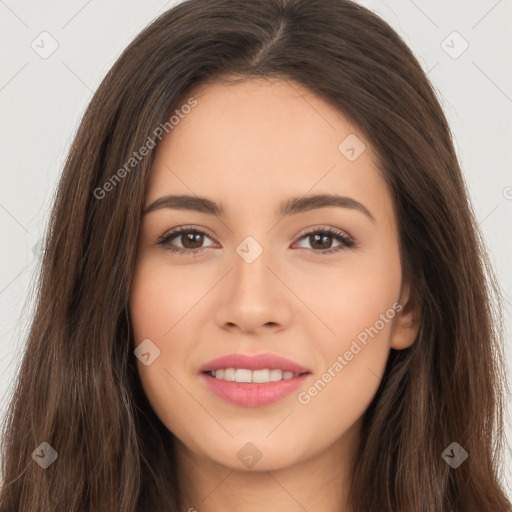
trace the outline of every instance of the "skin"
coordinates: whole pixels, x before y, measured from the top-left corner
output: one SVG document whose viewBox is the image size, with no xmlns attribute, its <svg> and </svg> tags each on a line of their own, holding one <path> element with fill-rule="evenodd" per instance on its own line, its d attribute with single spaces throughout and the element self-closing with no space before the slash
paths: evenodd
<svg viewBox="0 0 512 512">
<path fill-rule="evenodd" d="M 396 215 L 390 193 L 380 175 L 368 140 L 340 111 L 298 84 L 257 78 L 239 84 L 213 83 L 201 85 L 189 93 L 199 102 L 158 145 L 146 195 L 146 207 L 166 194 L 187 194 L 205 197 L 222 204 L 226 212 L 222 219 L 205 213 L 165 208 L 144 214 L 130 298 L 130 309 L 136 345 L 149 337 L 161 353 L 148 367 L 136 359 L 144 391 L 159 418 L 178 439 L 178 465 L 188 508 L 209 512 L 231 509 L 245 511 L 344 511 L 351 465 L 360 435 L 361 418 L 376 393 L 391 348 L 398 350 L 411 346 L 418 332 L 419 312 L 408 282 L 402 278 Z M 264 407 L 251 408 L 233 405 L 212 394 L 198 378 L 199 367 L 213 358 L 235 352 L 250 354 L 273 352 L 309 367 L 314 374 L 300 390 Z M 298 392 L 306 390 L 347 351 L 360 332 L 371 326 L 397 302 L 405 306 L 306 404 L 298 402 Z M 319 208 L 285 217 L 276 216 L 275 209 L 282 200 L 320 193 L 334 193 L 358 200 L 373 214 L 374 222 L 359 210 L 337 207 Z M 157 243 L 160 236 L 183 225 L 207 232 L 203 240 L 192 244 L 183 236 L 176 236 L 167 246 L 201 248 L 197 254 L 174 254 Z M 345 249 L 336 238 L 328 236 L 324 246 L 304 233 L 331 227 L 348 235 L 357 246 Z M 354 133 L 367 147 L 355 161 L 349 161 L 338 149 L 339 143 Z M 250 235 L 263 247 L 263 253 L 249 265 L 235 250 Z M 236 455 L 250 441 L 261 453 L 261 459 L 249 469 Z M 336 248 L 340 251 L 322 255 L 322 249 Z"/>
</svg>

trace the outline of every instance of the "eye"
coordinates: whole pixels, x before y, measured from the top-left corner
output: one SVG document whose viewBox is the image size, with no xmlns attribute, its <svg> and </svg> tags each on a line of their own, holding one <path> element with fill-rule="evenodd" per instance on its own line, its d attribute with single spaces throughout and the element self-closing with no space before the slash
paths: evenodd
<svg viewBox="0 0 512 512">
<path fill-rule="evenodd" d="M 190 254 L 195 254 L 203 249 L 202 245 L 204 242 L 205 238 L 212 240 L 204 231 L 192 227 L 184 226 L 165 234 L 158 240 L 157 244 L 164 246 L 166 250 L 183 255 Z M 170 243 L 173 239 L 177 239 L 181 243 L 181 247 Z"/>
<path fill-rule="evenodd" d="M 302 235 L 299 241 L 304 240 L 310 244 L 311 248 L 303 248 L 316 255 L 324 255 L 342 251 L 348 248 L 352 248 L 357 244 L 347 235 L 341 231 L 331 228 L 318 228 Z M 334 246 L 332 244 L 333 238 L 340 245 Z"/>
<path fill-rule="evenodd" d="M 313 254 L 318 255 L 324 255 L 329 254 L 353 247 L 357 244 L 351 238 L 341 231 L 331 228 L 318 228 L 302 234 L 299 242 L 303 240 L 309 243 L 312 248 L 300 247 Z M 202 230 L 188 226 L 183 226 L 163 235 L 156 244 L 164 246 L 166 250 L 182 255 L 195 254 L 209 246 L 202 246 L 206 239 L 213 241 L 211 237 Z M 332 245 L 332 240 L 338 241 L 338 245 Z M 182 245 L 175 245 L 175 239 Z M 215 246 L 215 242 L 208 247 Z"/>
</svg>

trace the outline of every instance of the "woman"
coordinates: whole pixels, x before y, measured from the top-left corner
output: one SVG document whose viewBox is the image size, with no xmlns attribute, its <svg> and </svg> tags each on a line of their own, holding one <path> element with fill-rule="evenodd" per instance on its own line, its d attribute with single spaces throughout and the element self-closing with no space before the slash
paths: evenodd
<svg viewBox="0 0 512 512">
<path fill-rule="evenodd" d="M 406 45 L 386 23 L 363 7 L 346 0 L 258 0 L 253 2 L 189 0 L 164 13 L 129 45 L 100 85 L 80 125 L 60 182 L 45 249 L 37 307 L 3 438 L 3 482 L 0 503 L 6 510 L 256 510 L 429 511 L 508 511 L 511 507 L 498 481 L 504 378 L 495 295 L 500 295 L 473 215 L 446 119 L 424 72 Z"/>
</svg>

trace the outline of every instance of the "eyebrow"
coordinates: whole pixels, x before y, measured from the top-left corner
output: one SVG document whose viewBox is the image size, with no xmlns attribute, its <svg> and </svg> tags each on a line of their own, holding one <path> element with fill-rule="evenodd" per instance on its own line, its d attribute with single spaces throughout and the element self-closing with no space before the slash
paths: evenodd
<svg viewBox="0 0 512 512">
<path fill-rule="evenodd" d="M 359 211 L 369 218 L 373 222 L 375 222 L 375 218 L 365 206 L 359 202 L 349 197 L 332 194 L 319 194 L 293 198 L 283 201 L 275 212 L 276 216 L 288 216 L 320 208 L 335 207 L 339 207 Z M 171 209 L 191 211 L 222 217 L 226 214 L 222 205 L 203 197 L 187 195 L 166 195 L 156 200 L 152 203 L 143 211 L 143 215 L 162 209 Z"/>
</svg>

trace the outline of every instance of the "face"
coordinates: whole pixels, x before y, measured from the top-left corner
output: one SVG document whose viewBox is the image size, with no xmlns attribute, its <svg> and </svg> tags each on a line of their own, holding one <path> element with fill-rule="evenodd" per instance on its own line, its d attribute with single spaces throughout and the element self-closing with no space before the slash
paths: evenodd
<svg viewBox="0 0 512 512">
<path fill-rule="evenodd" d="M 261 456 L 254 469 L 272 470 L 291 466 L 336 446 L 352 444 L 362 416 L 375 395 L 391 348 L 402 349 L 412 344 L 416 331 L 409 326 L 406 313 L 410 287 L 402 280 L 397 223 L 391 196 L 377 168 L 375 159 L 366 137 L 338 110 L 302 87 L 282 81 L 255 79 L 242 83 L 201 85 L 190 93 L 198 104 L 179 120 L 158 146 L 147 189 L 137 260 L 130 296 L 130 311 L 138 355 L 137 364 L 144 391 L 159 418 L 190 453 L 229 468 L 250 468 L 247 456 Z M 269 355 L 268 359 L 231 361 L 209 364 L 215 358 L 234 354 L 249 356 Z M 180 203 L 160 199 L 168 196 L 192 196 Z M 291 378 L 264 383 L 252 382 L 289 377 L 278 370 L 292 371 Z M 202 370 L 239 369 L 216 372 L 215 378 Z"/>
</svg>

